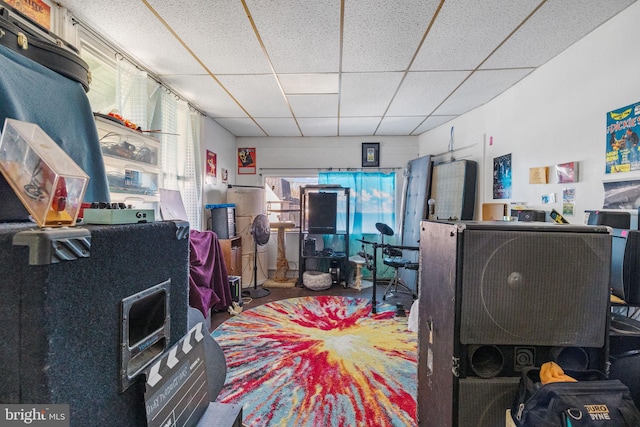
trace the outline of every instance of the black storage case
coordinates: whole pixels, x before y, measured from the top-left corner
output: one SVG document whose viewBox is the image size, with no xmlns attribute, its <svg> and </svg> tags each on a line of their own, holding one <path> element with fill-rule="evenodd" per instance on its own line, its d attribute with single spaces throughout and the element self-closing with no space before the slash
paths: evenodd
<svg viewBox="0 0 640 427">
<path fill-rule="evenodd" d="M 211 205 L 206 205 L 206 208 L 210 210 L 210 218 L 211 222 L 210 229 L 215 232 L 219 239 L 230 239 L 236 236 L 235 204 L 215 204 Z"/>
</svg>

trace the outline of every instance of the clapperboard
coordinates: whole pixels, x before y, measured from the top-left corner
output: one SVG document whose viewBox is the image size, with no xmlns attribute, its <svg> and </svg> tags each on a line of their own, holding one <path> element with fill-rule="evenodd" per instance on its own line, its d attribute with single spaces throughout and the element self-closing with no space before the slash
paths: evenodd
<svg viewBox="0 0 640 427">
<path fill-rule="evenodd" d="M 205 359 L 203 323 L 199 323 L 195 326 L 177 343 L 168 350 L 146 373 L 147 379 L 146 383 L 145 402 L 148 427 L 187 427 L 196 426 L 208 407 L 210 402 Z"/>
</svg>

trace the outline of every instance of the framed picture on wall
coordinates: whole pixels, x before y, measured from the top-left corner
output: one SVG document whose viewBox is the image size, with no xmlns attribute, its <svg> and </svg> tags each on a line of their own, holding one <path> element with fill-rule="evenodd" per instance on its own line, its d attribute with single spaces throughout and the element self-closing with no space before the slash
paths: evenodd
<svg viewBox="0 0 640 427">
<path fill-rule="evenodd" d="M 256 174 L 256 148 L 238 148 L 238 174 Z"/>
<path fill-rule="evenodd" d="M 379 167 L 380 145 L 379 143 L 362 143 L 362 167 Z"/>
<path fill-rule="evenodd" d="M 568 162 L 556 165 L 556 175 L 558 183 L 573 183 L 578 181 L 578 162 Z"/>
<path fill-rule="evenodd" d="M 512 174 L 511 170 L 512 162 L 511 154 L 507 154 L 493 159 L 493 199 L 507 199 L 511 198 L 512 182 Z"/>
</svg>

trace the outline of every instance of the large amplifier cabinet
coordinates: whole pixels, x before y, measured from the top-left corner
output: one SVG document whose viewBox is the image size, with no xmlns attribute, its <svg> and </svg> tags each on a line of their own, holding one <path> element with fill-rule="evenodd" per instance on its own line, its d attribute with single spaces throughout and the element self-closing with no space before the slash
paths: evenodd
<svg viewBox="0 0 640 427">
<path fill-rule="evenodd" d="M 181 339 L 187 333 L 188 313 L 188 279 L 189 263 L 188 222 L 165 222 L 102 226 L 83 226 L 55 229 L 39 229 L 32 223 L 0 223 L 0 404 L 69 404 L 71 425 L 80 427 L 94 425 L 124 426 L 147 425 L 144 398 L 144 378 L 136 375 L 140 369 Z"/>
<path fill-rule="evenodd" d="M 511 406 L 523 368 L 554 361 L 566 369 L 596 369 L 606 372 L 608 355 L 609 276 L 611 249 L 610 228 L 601 226 L 577 226 L 564 224 L 507 222 L 447 222 L 425 221 L 421 223 L 420 264 L 418 383 L 418 418 L 420 426 L 504 426 L 506 409 Z"/>
</svg>

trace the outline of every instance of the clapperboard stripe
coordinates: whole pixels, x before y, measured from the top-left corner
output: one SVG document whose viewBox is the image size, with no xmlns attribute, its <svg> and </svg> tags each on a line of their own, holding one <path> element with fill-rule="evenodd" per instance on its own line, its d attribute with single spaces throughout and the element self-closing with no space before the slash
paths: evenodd
<svg viewBox="0 0 640 427">
<path fill-rule="evenodd" d="M 188 339 L 185 339 L 182 344 L 182 351 L 186 354 L 188 354 L 191 350 L 193 347 L 190 343 Z"/>
<path fill-rule="evenodd" d="M 169 354 L 167 360 L 167 365 L 169 368 L 173 368 L 179 361 L 176 356 L 178 348 L 177 347 L 173 347 L 169 352 Z"/>
<path fill-rule="evenodd" d="M 195 326 L 177 343 L 173 346 L 148 370 L 147 377 L 145 399 L 148 427 L 181 426 L 195 426 L 206 410 L 210 400 L 207 380 L 204 345 L 203 322 Z"/>
<path fill-rule="evenodd" d="M 156 363 L 151 369 L 148 375 L 148 377 L 147 384 L 153 387 L 161 380 L 162 380 L 162 376 L 159 375 L 160 363 Z"/>
</svg>

